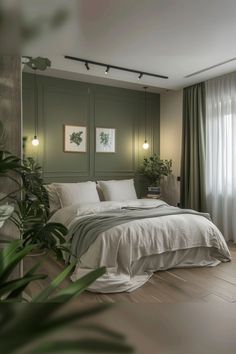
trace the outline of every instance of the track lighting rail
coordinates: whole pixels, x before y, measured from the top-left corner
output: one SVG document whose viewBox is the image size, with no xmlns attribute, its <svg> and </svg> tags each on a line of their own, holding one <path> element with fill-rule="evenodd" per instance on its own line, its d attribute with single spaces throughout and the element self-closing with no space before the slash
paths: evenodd
<svg viewBox="0 0 236 354">
<path fill-rule="evenodd" d="M 141 79 L 144 75 L 163 79 L 168 79 L 168 76 L 141 71 L 136 70 L 118 66 L 113 65 L 99 62 L 94 61 L 86 59 L 66 55 L 65 58 L 68 59 L 84 63 L 88 71 L 90 69 L 89 64 L 100 66 L 106 68 L 106 73 L 108 73 L 107 68 L 112 69 L 119 70 L 127 72 L 134 73 L 138 75 L 138 79 Z"/>
</svg>

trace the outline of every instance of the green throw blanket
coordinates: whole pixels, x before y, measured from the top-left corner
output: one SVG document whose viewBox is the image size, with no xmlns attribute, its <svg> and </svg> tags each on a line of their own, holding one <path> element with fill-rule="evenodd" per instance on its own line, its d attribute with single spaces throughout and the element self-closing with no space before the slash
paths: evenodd
<svg viewBox="0 0 236 354">
<path fill-rule="evenodd" d="M 70 229 L 68 235 L 68 240 L 71 244 L 71 254 L 73 255 L 68 256 L 68 261 L 72 261 L 77 258 L 80 258 L 89 248 L 94 242 L 101 233 L 106 231 L 116 226 L 129 222 L 142 219 L 153 218 L 172 215 L 190 214 L 202 216 L 210 220 L 211 220 L 209 214 L 196 212 L 195 210 L 182 209 L 175 207 L 165 207 L 161 206 L 156 208 L 148 209 L 143 210 L 143 209 L 128 208 L 126 209 L 116 210 L 109 212 L 103 212 L 93 215 L 86 216 L 77 221 Z"/>
</svg>

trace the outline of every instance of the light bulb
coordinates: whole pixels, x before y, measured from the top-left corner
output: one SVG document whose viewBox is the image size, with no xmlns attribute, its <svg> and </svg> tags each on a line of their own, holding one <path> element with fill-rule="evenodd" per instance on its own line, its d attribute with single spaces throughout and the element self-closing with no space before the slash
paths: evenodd
<svg viewBox="0 0 236 354">
<path fill-rule="evenodd" d="M 144 144 L 143 145 L 143 149 L 146 150 L 149 148 L 149 145 L 147 141 L 145 140 Z"/>
<path fill-rule="evenodd" d="M 39 141 L 37 137 L 38 136 L 34 136 L 34 139 L 32 141 L 32 145 L 34 146 L 38 146 L 39 145 Z"/>
</svg>

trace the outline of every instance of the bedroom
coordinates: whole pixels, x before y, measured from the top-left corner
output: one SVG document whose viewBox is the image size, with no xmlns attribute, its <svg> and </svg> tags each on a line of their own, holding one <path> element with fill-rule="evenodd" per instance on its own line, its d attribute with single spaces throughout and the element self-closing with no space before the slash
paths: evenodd
<svg viewBox="0 0 236 354">
<path fill-rule="evenodd" d="M 8 151 L 16 157 L 1 152 L 1 211 L 5 220 L 7 213 L 12 214 L 1 229 L 1 238 L 21 238 L 23 250 L 29 254 L 14 270 L 14 276 L 26 277 L 28 271 L 40 261 L 42 277 L 29 284 L 23 294 L 30 299 L 37 297 L 60 272 L 68 272 L 59 292 L 95 272 L 80 297 L 80 303 L 85 305 L 101 303 L 136 304 L 175 305 L 201 304 L 205 312 L 220 302 L 231 305 L 236 301 L 235 261 L 236 221 L 235 131 L 236 103 L 235 3 L 229 0 L 225 2 L 217 1 L 128 1 L 90 0 L 46 5 L 44 2 L 23 8 L 23 31 L 31 29 L 30 35 L 22 38 L 22 57 L 9 50 L 18 50 L 13 40 L 2 43 L 14 46 L 1 56 L 1 151 Z"/>
</svg>

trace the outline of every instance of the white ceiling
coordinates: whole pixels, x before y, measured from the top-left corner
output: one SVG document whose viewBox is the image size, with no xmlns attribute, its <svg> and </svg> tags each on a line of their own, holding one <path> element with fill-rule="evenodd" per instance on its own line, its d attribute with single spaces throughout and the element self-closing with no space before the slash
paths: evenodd
<svg viewBox="0 0 236 354">
<path fill-rule="evenodd" d="M 138 89 L 147 84 L 151 91 L 158 92 L 162 89 L 177 89 L 236 70 L 236 4 L 236 0 L 82 0 L 78 1 L 69 0 L 66 7 L 71 10 L 71 19 L 57 34 L 49 35 L 24 47 L 24 55 L 36 54 L 45 55 L 52 60 L 52 68 L 44 74 L 112 85 Z M 168 80 L 144 76 L 139 82 L 136 75 L 120 71 L 112 70 L 106 77 L 102 68 L 91 65 L 91 70 L 87 71 L 84 64 L 64 59 L 63 55 L 70 55 L 115 65 L 169 76 Z M 235 60 L 187 79 L 185 76 L 233 58 Z M 48 2 L 42 0 L 37 6 L 41 6 L 40 11 L 49 11 Z M 34 8 L 34 15 L 40 10 Z M 30 16 L 30 11 L 28 7 L 28 16 Z"/>
</svg>

